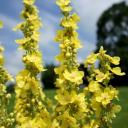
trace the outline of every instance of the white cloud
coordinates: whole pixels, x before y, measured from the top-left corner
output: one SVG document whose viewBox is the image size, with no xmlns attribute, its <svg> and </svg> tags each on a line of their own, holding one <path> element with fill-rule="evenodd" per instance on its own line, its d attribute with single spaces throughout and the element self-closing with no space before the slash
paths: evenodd
<svg viewBox="0 0 128 128">
<path fill-rule="evenodd" d="M 11 18 L 6 15 L 0 13 L 0 20 L 2 20 L 4 24 L 4 28 L 5 27 L 9 29 L 11 29 L 16 26 L 17 22 L 15 19 Z"/>
<path fill-rule="evenodd" d="M 0 13 L 0 21 L 1 19 L 4 25 L 3 30 L 7 30 L 7 32 L 13 32 L 12 33 L 11 35 L 7 35 L 7 34 L 6 32 L 6 36 L 5 33 L 3 36 L 6 40 L 7 36 L 9 36 L 7 37 L 14 35 L 16 35 L 18 38 L 22 36 L 22 32 L 19 31 L 15 32 L 14 33 L 13 28 L 17 27 L 15 26 L 21 21 L 17 21 L 19 20 L 12 18 L 14 17 L 10 17 L 6 15 Z"/>
<path fill-rule="evenodd" d="M 55 16 L 47 12 L 45 12 L 42 17 L 43 17 L 42 19 L 44 27 L 43 25 L 43 28 L 41 30 L 41 39 L 40 48 L 42 49 L 44 61 L 48 63 L 52 63 L 55 62 L 54 58 L 57 53 L 59 49 L 58 48 L 58 43 L 57 45 L 54 41 L 54 38 L 56 34 L 57 28 L 57 20 L 58 20 L 60 19 Z"/>
<path fill-rule="evenodd" d="M 82 46 L 83 46 L 80 50 L 79 48 L 78 57 L 78 62 L 83 63 L 88 55 L 93 51 L 95 50 L 95 46 L 93 42 L 89 42 L 84 40 L 81 40 Z"/>
<path fill-rule="evenodd" d="M 95 38 L 96 28 L 96 24 L 98 19 L 103 12 L 104 11 L 109 8 L 112 4 L 117 3 L 121 1 L 124 1 L 122 0 L 94 0 L 96 1 L 92 0 L 80 0 L 82 1 L 76 0 L 72 0 L 73 5 L 75 9 L 78 13 L 81 19 L 80 24 L 80 31 L 82 31 L 90 37 L 94 38 L 95 40 L 96 36 Z"/>
<path fill-rule="evenodd" d="M 7 52 L 5 56 L 6 60 L 5 58 L 5 65 L 8 70 L 12 75 L 16 75 L 23 67 L 22 58 L 22 52 L 18 50 L 11 52 Z"/>
<path fill-rule="evenodd" d="M 42 41 L 41 46 L 45 46 L 45 45 L 49 46 L 49 43 L 52 42 L 53 42 L 55 36 L 56 30 L 56 28 L 57 18 L 47 12 L 46 11 L 45 15 L 41 16 L 43 17 L 42 22 L 43 20 L 43 28 L 41 30 L 41 43 Z"/>
</svg>

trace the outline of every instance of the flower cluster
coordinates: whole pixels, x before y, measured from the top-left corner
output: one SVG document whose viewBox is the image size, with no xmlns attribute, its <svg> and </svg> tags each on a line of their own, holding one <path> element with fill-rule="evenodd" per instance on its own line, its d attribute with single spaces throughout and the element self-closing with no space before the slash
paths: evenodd
<svg viewBox="0 0 128 128">
<path fill-rule="evenodd" d="M 6 128 L 4 127 L 9 128 L 11 128 L 12 124 L 13 124 L 14 120 L 13 116 L 14 114 L 10 112 L 8 112 L 7 107 L 9 104 L 9 99 L 11 98 L 11 94 L 7 93 L 6 88 L 6 83 L 11 80 L 13 80 L 10 74 L 3 68 L 4 64 L 4 60 L 3 53 L 4 49 L 1 45 L 0 47 L 0 128 Z M 2 25 L 3 27 L 1 20 L 0 22 L 0 28 L 2 28 Z"/>
<path fill-rule="evenodd" d="M 79 65 L 77 61 L 77 53 L 78 49 L 82 47 L 79 40 L 77 31 L 78 27 L 77 24 L 80 20 L 78 15 L 72 12 L 71 0 L 57 0 L 56 3 L 59 6 L 63 16 L 60 23 L 61 29 L 57 31 L 57 34 L 54 40 L 59 43 L 60 50 L 60 54 L 55 58 L 61 65 L 54 69 L 57 76 L 57 78 L 55 83 L 57 88 L 57 93 L 55 97 L 57 104 L 53 108 L 53 114 L 47 107 L 47 103 L 50 103 L 45 96 L 42 90 L 39 77 L 40 73 L 45 70 L 43 66 L 42 59 L 42 55 L 39 49 L 39 45 L 38 44 L 40 35 L 39 30 L 42 25 L 41 21 L 38 15 L 38 10 L 34 4 L 36 0 L 23 0 L 24 9 L 21 14 L 23 21 L 13 30 L 22 30 L 24 37 L 21 39 L 17 39 L 16 41 L 19 45 L 21 50 L 23 50 L 24 54 L 22 58 L 25 68 L 19 72 L 16 77 L 15 96 L 15 101 L 14 112 L 8 112 L 7 107 L 9 103 L 9 99 L 11 95 L 7 93 L 5 84 L 10 80 L 12 80 L 12 78 L 4 68 L 3 47 L 0 47 L 0 128 L 9 128 L 13 127 L 18 128 L 111 128 L 111 124 L 117 113 L 121 110 L 121 106 L 117 104 L 119 91 L 110 84 L 111 79 L 116 75 L 121 76 L 125 75 L 125 73 L 121 72 L 121 68 L 119 66 L 120 62 L 120 58 L 116 56 L 112 57 L 106 54 L 106 52 L 102 46 L 98 53 L 93 53 L 89 55 L 85 62 L 85 68 L 87 68 L 89 74 L 88 77 L 89 85 L 83 89 L 80 90 L 80 86 L 83 82 L 84 72 L 79 70 Z M 0 20 L 0 28 L 2 28 L 2 23 Z"/>
<path fill-rule="evenodd" d="M 24 8 L 21 14 L 21 17 L 25 20 L 21 23 L 16 26 L 15 30 L 17 30 L 18 29 L 22 31 L 24 35 L 24 38 L 16 40 L 16 41 L 20 46 L 20 48 L 24 51 L 23 60 L 25 67 L 16 77 L 16 84 L 17 84 L 15 89 L 16 95 L 16 101 L 15 108 L 17 127 L 20 128 L 29 128 L 27 127 L 34 128 L 48 128 L 50 123 L 50 116 L 44 104 L 45 100 L 45 96 L 43 92 L 42 93 L 42 89 L 38 76 L 39 73 L 45 70 L 42 64 L 42 57 L 41 53 L 38 48 L 39 35 L 39 30 L 42 25 L 40 19 L 38 15 L 38 10 L 34 4 L 36 0 L 23 0 Z"/>
<path fill-rule="evenodd" d="M 111 85 L 110 84 L 110 80 L 116 75 L 121 76 L 126 74 L 122 72 L 121 71 L 121 70 L 119 66 L 118 66 L 120 62 L 120 58 L 115 56 L 116 57 L 112 57 L 106 54 L 106 51 L 101 47 L 98 54 L 97 52 L 96 54 L 93 53 L 87 57 L 87 59 L 85 62 L 85 67 L 88 69 L 89 73 L 89 78 L 88 76 L 89 83 L 88 87 L 84 89 L 85 93 L 88 98 L 89 120 L 87 125 L 85 125 L 85 128 L 87 127 L 88 128 L 110 128 L 113 118 L 115 118 L 117 113 L 119 112 L 121 108 L 120 105 L 115 104 L 115 101 L 118 100 L 118 90 L 116 89 Z M 97 64 L 99 64 L 99 67 L 97 67 Z"/>
<path fill-rule="evenodd" d="M 85 97 L 84 93 L 80 93 L 79 90 L 79 86 L 83 83 L 82 79 L 84 75 L 84 72 L 78 70 L 79 65 L 76 58 L 78 49 L 81 48 L 80 40 L 78 39 L 77 28 L 77 22 L 79 21 L 79 17 L 76 13 L 72 13 L 72 8 L 70 4 L 72 2 L 69 0 L 57 0 L 56 3 L 60 8 L 64 16 L 61 21 L 60 26 L 63 28 L 60 30 L 58 30 L 55 39 L 56 42 L 59 42 L 60 52 L 61 50 L 60 55 L 56 56 L 56 60 L 60 62 L 60 66 L 56 68 L 55 67 L 55 72 L 58 76 L 58 77 L 55 83 L 56 83 L 56 87 L 58 88 L 56 97 L 55 98 L 58 102 L 57 107 L 56 105 L 54 117 L 57 123 L 54 124 L 56 124 L 55 128 L 57 127 L 66 128 L 76 128 L 81 127 L 82 123 L 82 120 L 85 118 L 87 110 L 87 105 L 85 101 Z"/>
</svg>

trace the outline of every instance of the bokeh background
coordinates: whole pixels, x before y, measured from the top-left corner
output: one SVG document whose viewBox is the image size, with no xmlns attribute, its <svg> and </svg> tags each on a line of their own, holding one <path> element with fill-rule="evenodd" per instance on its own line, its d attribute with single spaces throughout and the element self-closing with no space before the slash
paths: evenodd
<svg viewBox="0 0 128 128">
<path fill-rule="evenodd" d="M 128 0 L 72 0 L 72 5 L 76 13 L 80 16 L 79 29 L 78 28 L 79 37 L 83 46 L 83 48 L 79 50 L 78 56 L 78 60 L 80 64 L 80 70 L 84 70 L 86 75 L 87 73 L 86 69 L 83 68 L 83 63 L 86 57 L 92 52 L 97 52 L 102 44 L 109 54 L 113 56 L 117 55 L 121 57 L 121 69 L 127 73 L 124 77 L 120 78 L 117 77 L 110 82 L 114 85 L 119 88 L 120 92 L 120 103 L 122 106 L 122 110 L 120 114 L 113 124 L 113 128 L 128 128 L 128 87 L 128 27 Z M 56 5 L 54 0 L 36 0 L 36 4 L 40 11 L 39 14 L 43 22 L 43 27 L 40 31 L 41 33 L 40 44 L 40 48 L 43 54 L 43 59 L 45 67 L 49 70 L 41 74 L 41 79 L 45 89 L 54 89 L 55 87 L 54 82 L 56 77 L 54 71 L 54 67 L 58 65 L 54 58 L 59 53 L 59 49 L 58 44 L 54 42 L 54 39 L 56 32 L 60 27 L 59 26 L 60 20 L 62 16 L 59 9 Z M 17 24 L 21 22 L 21 20 L 19 16 L 21 11 L 23 7 L 22 0 L 0 0 L 0 18 L 4 23 L 4 28 L 0 32 L 0 43 L 6 48 L 4 53 L 5 57 L 5 66 L 14 77 L 23 67 L 23 64 L 21 60 L 22 56 L 22 52 L 18 50 L 18 46 L 15 42 L 15 40 L 23 37 L 22 32 L 15 32 L 12 30 Z M 46 91 L 46 95 L 52 98 L 55 93 L 56 92 L 52 90 L 48 90 L 50 91 Z M 9 91 L 14 91 L 13 86 L 9 86 Z M 85 76 L 84 81 L 85 86 L 87 83 L 86 78 Z"/>
</svg>

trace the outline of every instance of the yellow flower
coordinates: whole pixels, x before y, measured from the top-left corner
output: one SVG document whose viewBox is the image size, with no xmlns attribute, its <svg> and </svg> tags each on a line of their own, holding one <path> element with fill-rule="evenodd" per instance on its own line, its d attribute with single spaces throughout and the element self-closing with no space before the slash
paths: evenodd
<svg viewBox="0 0 128 128">
<path fill-rule="evenodd" d="M 73 42 L 75 48 L 77 49 L 82 48 L 82 45 L 80 44 L 80 40 L 75 38 L 71 38 L 71 42 Z"/>
<path fill-rule="evenodd" d="M 91 92 L 95 92 L 99 90 L 100 90 L 100 84 L 95 81 L 91 81 L 88 86 L 89 91 Z"/>
<path fill-rule="evenodd" d="M 92 121 L 88 124 L 86 124 L 81 128 L 100 128 L 99 125 L 100 127 L 100 123 L 99 122 L 95 120 L 90 120 Z"/>
<path fill-rule="evenodd" d="M 114 95 L 116 94 L 112 92 L 115 90 L 111 90 L 108 86 L 108 88 L 105 88 L 103 92 L 101 91 L 97 92 L 96 97 L 96 101 L 99 102 L 100 102 L 105 106 L 110 103 L 113 98 L 117 97 L 117 95 Z"/>
<path fill-rule="evenodd" d="M 81 84 L 82 83 L 82 79 L 84 76 L 84 72 L 76 70 L 73 70 L 71 73 L 66 70 L 65 70 L 64 74 L 63 74 L 65 78 L 65 79 L 77 84 Z"/>
<path fill-rule="evenodd" d="M 57 42 L 59 42 L 63 41 L 63 40 L 64 36 L 63 38 L 64 34 L 63 30 L 58 30 L 56 36 L 54 40 Z"/>
<path fill-rule="evenodd" d="M 80 21 L 80 17 L 75 13 L 73 13 L 71 17 L 73 20 L 73 21 L 78 22 Z"/>
<path fill-rule="evenodd" d="M 102 93 L 100 94 L 102 95 L 97 96 L 96 99 L 97 102 L 100 102 L 105 106 L 110 103 L 111 99 L 108 92 L 104 92 Z"/>
<path fill-rule="evenodd" d="M 29 38 L 18 39 L 17 38 L 16 43 L 22 45 L 30 41 L 32 39 L 28 37 Z"/>
<path fill-rule="evenodd" d="M 23 23 L 20 23 L 16 25 L 17 26 L 13 28 L 13 31 L 16 31 L 22 28 L 24 23 L 26 22 Z"/>
<path fill-rule="evenodd" d="M 0 47 L 0 65 L 2 66 L 4 63 L 4 58 L 2 53 L 4 50 L 4 48 L 2 47 Z"/>
<path fill-rule="evenodd" d="M 55 99 L 58 100 L 61 105 L 66 105 L 70 103 L 73 103 L 76 98 L 76 96 L 77 96 L 75 91 L 71 91 L 71 93 L 66 91 L 64 92 L 59 91 L 59 94 L 55 96 Z"/>
<path fill-rule="evenodd" d="M 126 74 L 123 72 L 121 72 L 121 68 L 120 67 L 116 67 L 110 70 L 112 71 L 112 72 L 117 75 L 122 76 Z"/>
<path fill-rule="evenodd" d="M 55 83 L 56 85 L 56 87 L 60 87 L 63 86 L 64 82 L 64 79 L 62 78 L 57 78 Z"/>
<path fill-rule="evenodd" d="M 63 120 L 62 123 L 61 128 L 78 128 L 77 122 L 76 119 L 69 115 L 69 114 L 66 110 L 63 115 L 59 117 L 61 121 L 62 120 Z"/>
<path fill-rule="evenodd" d="M 60 128 L 59 125 L 59 124 L 55 118 L 52 122 L 51 128 Z"/>
<path fill-rule="evenodd" d="M 57 0 L 56 3 L 60 8 L 63 12 L 70 12 L 72 9 L 71 5 L 70 7 L 70 2 L 72 1 L 69 0 Z"/>
<path fill-rule="evenodd" d="M 0 47 L 0 52 L 1 54 L 4 50 L 4 49 L 1 45 Z"/>
<path fill-rule="evenodd" d="M 103 46 L 101 46 L 99 52 L 100 55 L 105 55 L 106 51 L 107 50 L 104 50 Z"/>
<path fill-rule="evenodd" d="M 69 0 L 57 0 L 56 3 L 56 4 L 60 6 L 64 6 L 69 5 L 71 1 Z"/>
<path fill-rule="evenodd" d="M 62 53 L 58 55 L 54 58 L 58 61 L 60 61 L 64 60 L 64 54 Z"/>
<path fill-rule="evenodd" d="M 72 11 L 72 7 L 70 6 L 60 6 L 61 10 L 65 12 L 69 12 Z"/>
<path fill-rule="evenodd" d="M 33 32 L 32 39 L 33 39 L 38 42 L 39 40 L 39 34 L 40 36 L 39 32 Z"/>
<path fill-rule="evenodd" d="M 95 100 L 95 97 L 91 98 L 91 107 L 95 112 L 95 116 L 98 117 L 100 116 L 102 110 L 101 105 L 100 103 Z"/>
<path fill-rule="evenodd" d="M 26 82 L 28 79 L 30 75 L 30 72 L 27 70 L 23 70 L 17 75 L 16 79 L 17 83 L 17 85 L 19 88 L 23 88 L 24 87 Z"/>
<path fill-rule="evenodd" d="M 38 19 L 34 20 L 32 20 L 31 23 L 33 25 L 33 29 L 36 30 L 38 30 L 41 26 L 42 28 L 42 24 L 40 20 Z"/>
<path fill-rule="evenodd" d="M 66 67 L 66 66 L 63 65 L 63 66 L 58 67 L 54 69 L 55 73 L 58 74 L 62 74 L 64 71 Z"/>
<path fill-rule="evenodd" d="M 37 20 L 39 18 L 37 17 L 39 16 L 35 15 L 30 14 L 32 15 L 28 14 L 29 20 L 33 21 L 31 20 Z"/>
<path fill-rule="evenodd" d="M 23 0 L 24 3 L 30 5 L 34 4 L 35 0 Z"/>
<path fill-rule="evenodd" d="M 110 73 L 105 73 L 105 74 L 99 70 L 97 69 L 95 70 L 96 76 L 96 81 L 98 82 L 102 82 L 106 79 L 108 78 L 109 74 Z"/>
<path fill-rule="evenodd" d="M 21 122 L 21 126 L 17 128 L 46 128 L 47 126 L 46 122 L 45 122 L 39 118 L 36 117 L 36 118 L 29 120 L 25 120 L 22 124 Z"/>
<path fill-rule="evenodd" d="M 85 62 L 85 66 L 88 64 L 94 64 L 96 62 L 97 58 L 97 54 L 91 53 L 87 58 Z"/>
<path fill-rule="evenodd" d="M 74 29 L 77 29 L 78 28 L 77 24 L 75 20 L 75 18 L 70 17 L 68 18 L 63 18 L 61 22 L 61 25 L 64 27 L 70 28 L 70 27 Z"/>
<path fill-rule="evenodd" d="M 120 57 L 118 57 L 114 56 L 116 57 L 111 57 L 111 61 L 110 59 L 111 63 L 113 63 L 115 65 L 119 65 L 120 61 Z"/>
<path fill-rule="evenodd" d="M 29 54 L 23 57 L 23 61 L 27 63 L 25 64 L 27 64 L 32 68 L 34 68 L 38 70 L 39 71 L 45 71 L 45 70 L 42 65 L 41 56 L 42 55 L 38 52 L 39 53 L 34 53 L 29 55 Z M 36 61 L 35 62 L 35 60 L 36 60 Z"/>
<path fill-rule="evenodd" d="M 75 99 L 73 103 L 70 105 L 72 106 L 71 109 L 72 107 L 71 111 L 76 119 L 82 119 L 86 116 L 82 113 L 84 113 L 88 112 L 87 103 L 86 104 L 85 100 L 86 102 L 84 93 L 82 93 L 78 94 L 75 98 L 74 96 Z"/>
</svg>

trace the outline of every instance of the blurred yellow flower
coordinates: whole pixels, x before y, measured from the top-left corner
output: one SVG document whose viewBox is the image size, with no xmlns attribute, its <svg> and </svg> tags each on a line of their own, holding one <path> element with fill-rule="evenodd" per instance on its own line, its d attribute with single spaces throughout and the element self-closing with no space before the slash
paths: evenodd
<svg viewBox="0 0 128 128">
<path fill-rule="evenodd" d="M 126 74 L 123 72 L 121 72 L 121 68 L 120 67 L 116 67 L 110 70 L 112 71 L 112 72 L 117 75 L 122 76 Z"/>
<path fill-rule="evenodd" d="M 36 1 L 34 0 L 23 0 L 24 3 L 30 5 L 31 5 Z"/>
<path fill-rule="evenodd" d="M 82 79 L 84 76 L 84 72 L 76 70 L 73 70 L 71 73 L 66 70 L 65 70 L 64 74 L 63 74 L 65 78 L 65 79 L 77 84 L 82 84 Z"/>
</svg>

